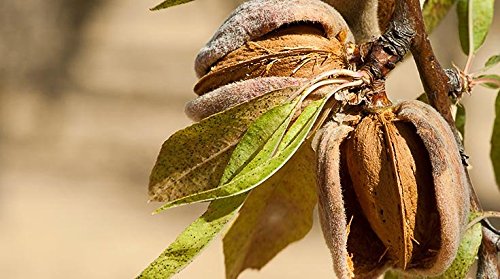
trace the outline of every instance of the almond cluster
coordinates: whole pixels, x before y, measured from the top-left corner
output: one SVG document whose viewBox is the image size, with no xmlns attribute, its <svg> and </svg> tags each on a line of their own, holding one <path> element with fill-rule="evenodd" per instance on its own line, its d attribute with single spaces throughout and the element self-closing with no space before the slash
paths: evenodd
<svg viewBox="0 0 500 279">
<path fill-rule="evenodd" d="M 336 10 L 322 1 L 300 0 L 255 0 L 246 2 L 235 10 L 217 31 L 207 45 L 200 50 L 195 62 L 195 70 L 199 80 L 194 89 L 198 97 L 186 105 L 186 114 L 196 121 L 251 99 L 272 91 L 294 86 L 299 86 L 315 75 L 333 69 L 343 68 L 347 66 L 346 45 L 354 40 L 348 26 Z"/>
<path fill-rule="evenodd" d="M 405 101 L 372 109 L 369 102 L 344 108 L 341 113 L 333 112 L 315 136 L 313 147 L 316 152 L 316 162 L 320 220 L 326 242 L 331 252 L 337 278 L 376 278 L 389 268 L 397 269 L 405 273 L 426 276 L 440 275 L 449 267 L 456 254 L 460 240 L 464 232 L 469 211 L 469 194 L 459 151 L 452 132 L 440 115 L 431 107 L 419 101 Z M 187 115 L 197 121 L 272 91 L 303 85 L 313 77 L 328 70 L 348 68 L 347 46 L 355 41 L 345 21 L 333 7 L 319 0 L 250 0 L 238 7 L 221 26 L 196 58 L 195 69 L 199 79 L 193 91 L 199 96 L 185 106 Z"/>
</svg>

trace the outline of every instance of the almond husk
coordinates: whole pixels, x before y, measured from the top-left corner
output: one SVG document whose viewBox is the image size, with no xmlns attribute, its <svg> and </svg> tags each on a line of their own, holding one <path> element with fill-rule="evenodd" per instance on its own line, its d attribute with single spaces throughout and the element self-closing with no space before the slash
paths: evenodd
<svg viewBox="0 0 500 279">
<path fill-rule="evenodd" d="M 308 24 L 302 24 L 281 28 L 255 40 L 247 42 L 242 46 L 228 54 L 211 67 L 210 71 L 199 80 L 194 89 L 195 93 L 201 95 L 227 84 L 237 81 L 253 79 L 259 77 L 270 77 L 275 76 L 284 77 L 307 78 L 329 70 L 341 68 L 346 65 L 345 56 L 345 50 L 343 44 L 336 38 L 329 39 L 324 36 L 324 31 L 317 26 Z"/>
<path fill-rule="evenodd" d="M 324 237 L 327 245 L 331 252 L 334 270 L 338 278 L 342 279 L 353 278 L 375 278 L 383 273 L 389 264 L 385 256 L 385 247 L 371 228 L 362 211 L 357 198 L 352 187 L 352 182 L 346 167 L 346 153 L 341 151 L 345 145 L 345 140 L 353 130 L 351 126 L 329 122 L 316 134 L 313 145 L 317 154 L 318 209 Z"/>
<path fill-rule="evenodd" d="M 412 124 L 427 150 L 432 167 L 433 186 L 435 193 L 437 212 L 440 219 L 440 230 L 433 235 L 440 240 L 440 245 L 433 259 L 421 260 L 422 264 L 413 267 L 409 272 L 423 276 L 433 276 L 443 273 L 451 264 L 456 255 L 460 242 L 467 226 L 470 209 L 470 195 L 467 177 L 462 164 L 461 154 L 453 133 L 447 123 L 435 109 L 425 103 L 415 100 L 401 102 L 395 107 L 394 111 L 398 119 Z"/>
<path fill-rule="evenodd" d="M 225 110 L 258 97 L 275 90 L 283 89 L 289 87 L 298 87 L 305 83 L 308 80 L 289 77 L 259 77 L 248 80 L 244 80 L 232 83 L 222 86 L 195 99 L 187 103 L 185 109 L 186 115 L 195 121 L 199 121 L 211 115 Z"/>
<path fill-rule="evenodd" d="M 395 8 L 395 0 L 383 0 L 378 2 L 377 12 L 378 16 L 378 22 L 381 33 L 385 33 L 383 32 L 388 28 L 390 20 L 394 12 Z"/>
<path fill-rule="evenodd" d="M 224 22 L 206 45 L 198 53 L 195 63 L 195 71 L 200 80 L 195 86 L 195 92 L 200 96 L 188 103 L 185 110 L 189 117 L 197 121 L 272 91 L 280 88 L 293 87 L 302 84 L 315 75 L 328 70 L 346 67 L 346 47 L 351 45 L 354 38 L 342 16 L 333 8 L 327 4 L 316 0 L 249 0 L 240 5 Z"/>
<path fill-rule="evenodd" d="M 436 276 L 443 273 L 454 259 L 467 224 L 470 197 L 458 147 L 451 129 L 438 113 L 430 106 L 418 101 L 404 101 L 394 106 L 367 112 L 356 117 L 340 114 L 318 131 L 314 144 L 317 155 L 317 173 L 320 219 L 325 239 L 331 252 L 337 278 L 375 278 L 389 267 L 397 269 L 406 276 Z"/>
<path fill-rule="evenodd" d="M 198 77 L 201 77 L 208 73 L 211 67 L 226 55 L 242 46 L 247 42 L 260 38 L 280 28 L 296 24 L 314 24 L 320 27 L 326 38 L 331 39 L 335 38 L 345 45 L 351 42 L 354 42 L 354 38 L 342 16 L 333 8 L 327 4 L 316 0 L 250 0 L 245 2 L 232 12 L 205 46 L 200 51 L 196 58 L 195 65 L 195 70 Z"/>
</svg>

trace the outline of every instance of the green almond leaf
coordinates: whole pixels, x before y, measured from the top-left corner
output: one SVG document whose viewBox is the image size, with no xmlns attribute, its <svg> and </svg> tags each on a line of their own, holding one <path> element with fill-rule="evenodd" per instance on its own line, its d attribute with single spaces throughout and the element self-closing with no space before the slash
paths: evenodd
<svg viewBox="0 0 500 279">
<path fill-rule="evenodd" d="M 487 60 L 483 69 L 484 70 L 486 70 L 492 67 L 493 67 L 499 63 L 500 63 L 500 55 L 495 55 L 493 56 L 492 56 Z"/>
<path fill-rule="evenodd" d="M 205 213 L 186 228 L 168 248 L 140 274 L 137 278 L 146 279 L 163 279 L 170 278 L 189 264 L 220 232 L 229 221 L 235 216 L 237 211 L 246 198 L 247 194 L 243 194 L 225 199 L 212 202 Z"/>
<path fill-rule="evenodd" d="M 495 117 L 492 135 L 490 143 L 491 145 L 490 158 L 491 158 L 495 175 L 497 184 L 500 188 L 500 91 L 499 91 L 496 98 L 495 105 Z"/>
<path fill-rule="evenodd" d="M 190 2 L 195 0 L 166 0 L 154 7 L 149 10 L 155 11 L 153 10 L 159 10 L 175 6 Z"/>
<path fill-rule="evenodd" d="M 422 93 L 422 94 L 418 96 L 416 100 L 418 100 L 427 104 L 429 103 L 428 100 L 426 93 Z"/>
<path fill-rule="evenodd" d="M 465 130 L 466 118 L 466 114 L 465 107 L 461 104 L 457 104 L 457 110 L 455 116 L 455 124 L 457 129 L 461 134 L 463 140 L 465 137 Z"/>
<path fill-rule="evenodd" d="M 242 194 L 214 201 L 213 201 L 205 213 L 188 227 L 150 266 L 143 271 L 139 278 L 168 278 L 177 273 L 190 263 L 213 238 L 223 229 L 224 225 L 233 218 L 237 210 L 245 200 L 247 193 Z M 243 165 L 245 165 L 247 158 L 250 158 L 255 151 L 262 148 L 260 142 L 265 141 L 269 138 L 269 132 L 264 130 L 257 120 L 256 123 L 252 124 L 246 133 L 247 137 L 251 136 L 258 141 L 254 142 L 247 142 L 244 138 L 238 146 L 232 156 L 221 180 L 221 184 L 231 181 L 231 177 Z M 292 112 L 296 102 L 292 102 L 272 109 L 260 117 L 260 122 L 265 121 L 269 122 L 271 126 L 277 126 L 273 119 L 269 119 L 269 115 L 284 114 L 283 118 L 289 118 L 288 115 Z M 286 127 L 289 122 L 285 121 L 285 123 L 277 125 Z M 264 156 L 262 152 L 258 152 L 260 156 Z"/>
<path fill-rule="evenodd" d="M 500 76 L 495 74 L 490 74 L 488 75 L 482 75 L 476 78 L 475 81 L 479 82 L 480 85 L 490 89 L 499 89 L 500 87 Z"/>
<path fill-rule="evenodd" d="M 267 161 L 271 156 L 286 130 L 293 112 L 296 102 L 278 106 L 270 110 L 262 115 L 252 123 L 234 151 L 221 179 L 219 186 L 226 184 L 234 179 L 236 174 L 240 175 L 248 172 L 248 167 L 253 167 L 258 162 Z M 191 195 L 166 204 L 154 212 L 158 213 L 177 202 L 181 202 L 186 198 L 190 198 L 195 195 Z M 201 194 L 206 193 L 207 191 L 199 193 Z"/>
<path fill-rule="evenodd" d="M 245 200 L 247 193 L 230 197 L 212 202 L 205 213 L 188 227 L 141 275 L 139 278 L 169 278 L 178 272 L 192 261 L 201 251 L 223 228 L 225 224 L 233 218 L 237 210 Z M 271 109 L 259 117 L 248 129 L 241 141 L 236 148 L 231 157 L 221 179 L 221 184 L 229 182 L 239 170 L 252 157 L 254 153 L 262 148 L 262 142 L 267 142 L 272 134 L 272 131 L 282 126 L 287 127 L 289 122 L 280 123 L 275 121 L 271 116 L 275 116 L 288 119 L 297 102 L 292 102 Z M 268 127 L 263 127 L 260 123 L 268 123 Z M 250 136 L 254 141 L 247 140 Z M 259 155 L 263 156 L 261 151 Z"/>
<path fill-rule="evenodd" d="M 301 114 L 294 123 L 290 129 L 293 130 L 295 125 L 302 127 L 299 133 L 289 145 L 271 159 L 267 160 L 260 160 L 260 163 L 254 168 L 247 171 L 242 171 L 242 174 L 238 175 L 230 182 L 219 187 L 179 199 L 168 203 L 155 211 L 157 213 L 169 208 L 192 203 L 209 201 L 240 194 L 248 191 L 256 187 L 272 175 L 288 161 L 292 155 L 296 152 L 307 136 L 318 116 L 325 102 L 325 98 L 311 103 Z"/>
<path fill-rule="evenodd" d="M 442 20 L 446 15 L 453 5 L 457 0 L 429 0 L 425 2 L 422 12 L 425 24 L 427 33 L 431 33 L 434 29 Z"/>
<path fill-rule="evenodd" d="M 258 158 L 255 158 L 266 144 L 271 145 L 272 149 L 280 140 L 288 125 L 297 102 L 292 102 L 274 108 L 270 110 L 257 119 L 248 129 L 235 149 L 221 179 L 220 184 L 224 184 L 231 180 L 235 175 L 241 173 L 244 168 L 249 165 L 251 161 L 258 161 Z M 259 155 L 266 161 L 274 150 L 268 151 Z"/>
<path fill-rule="evenodd" d="M 225 168 L 229 161 L 232 152 L 249 126 L 259 117 L 268 110 L 285 102 L 290 94 L 297 89 L 293 87 L 274 91 L 212 116 L 175 133 L 163 145 L 155 165 L 150 175 L 149 192 L 152 201 L 170 201 L 218 186 Z"/>
<path fill-rule="evenodd" d="M 384 275 L 384 279 L 403 279 L 403 276 L 401 274 L 394 270 L 390 270 L 386 271 Z"/>
<path fill-rule="evenodd" d="M 248 164 L 244 165 L 241 171 L 237 174 L 236 178 L 242 177 L 244 175 L 252 171 L 256 168 L 260 166 L 271 158 L 276 151 L 278 146 L 284 135 L 286 131 L 291 119 L 294 116 L 291 112 L 286 119 L 282 123 L 269 139 L 267 142 L 265 142 L 261 150 L 257 154 Z"/>
<path fill-rule="evenodd" d="M 314 158 L 314 153 L 310 145 L 306 142 L 278 172 L 258 187 L 252 190 L 240 211 L 237 218 L 223 239 L 226 270 L 226 279 L 235 279 L 243 271 L 248 268 L 260 269 L 288 245 L 303 238 L 311 230 L 313 219 L 313 210 L 317 202 L 315 178 Z"/>
<path fill-rule="evenodd" d="M 441 275 L 433 277 L 411 276 L 412 275 L 403 274 L 399 271 L 391 270 L 384 275 L 384 279 L 397 279 L 410 278 L 421 279 L 425 278 L 432 279 L 446 279 L 465 278 L 476 259 L 476 258 L 482 238 L 482 228 L 480 223 L 477 223 L 466 231 L 460 243 L 456 257 L 449 268 Z M 471 213 L 468 220 L 472 220 L 479 215 L 477 213 Z"/>
<path fill-rule="evenodd" d="M 462 49 L 465 54 L 469 54 L 469 44 L 472 40 L 473 48 L 473 52 L 476 52 L 480 46 L 484 43 L 486 37 L 493 20 L 494 8 L 494 0 L 458 0 L 457 9 L 459 24 L 459 35 Z M 469 22 L 473 24 L 469 27 Z M 470 7 L 473 10 L 469 10 Z"/>
</svg>

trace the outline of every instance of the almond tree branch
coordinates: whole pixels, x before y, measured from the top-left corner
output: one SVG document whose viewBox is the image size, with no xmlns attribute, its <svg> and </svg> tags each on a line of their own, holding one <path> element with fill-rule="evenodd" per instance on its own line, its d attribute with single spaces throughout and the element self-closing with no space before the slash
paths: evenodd
<svg viewBox="0 0 500 279">
<path fill-rule="evenodd" d="M 451 103 L 448 94 L 451 89 L 448 76 L 436 58 L 426 32 L 420 5 L 418 0 L 402 0 L 406 3 L 408 10 L 408 15 L 412 24 L 416 34 L 413 38 L 410 49 L 412 53 L 417 66 L 424 89 L 428 97 L 429 102 L 443 117 L 450 125 L 451 127 L 455 127 L 454 120 L 451 111 Z"/>
<path fill-rule="evenodd" d="M 489 279 L 499 279 L 500 270 L 498 264 L 498 252 L 500 248 L 500 239 L 498 235 L 487 228 L 483 226 L 483 237 L 481 245 L 478 256 L 478 268 L 476 278 L 478 279 L 482 278 Z"/>
</svg>

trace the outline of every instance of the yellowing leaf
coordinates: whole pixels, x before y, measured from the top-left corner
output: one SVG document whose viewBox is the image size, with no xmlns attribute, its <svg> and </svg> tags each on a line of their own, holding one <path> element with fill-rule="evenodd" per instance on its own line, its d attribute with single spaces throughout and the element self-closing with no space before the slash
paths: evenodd
<svg viewBox="0 0 500 279">
<path fill-rule="evenodd" d="M 155 165 L 150 175 L 149 192 L 152 201 L 170 201 L 216 187 L 219 182 L 233 150 L 251 123 L 265 112 L 274 107 L 283 103 L 296 88 L 287 88 L 282 90 L 277 90 L 225 111 L 214 115 L 177 132 L 168 139 L 163 145 Z"/>
<path fill-rule="evenodd" d="M 212 202 L 205 213 L 184 230 L 170 246 L 154 261 L 136 278 L 145 279 L 165 279 L 170 278 L 181 270 L 191 262 L 223 228 L 235 215 L 238 209 L 246 198 L 246 194 Z"/>
<path fill-rule="evenodd" d="M 300 240 L 310 231 L 312 224 L 312 215 L 317 199 L 315 180 L 314 153 L 307 142 L 297 152 L 278 172 L 250 193 L 237 218 L 223 239 L 226 270 L 226 278 L 231 279 L 237 278 L 240 273 L 247 268 L 253 268 L 260 269 L 278 253 L 291 243 Z"/>
<path fill-rule="evenodd" d="M 149 10 L 158 10 L 168 8 L 174 6 L 175 6 L 193 1 L 194 0 L 166 0 L 154 7 Z"/>
<path fill-rule="evenodd" d="M 293 139 L 282 151 L 277 153 L 274 157 L 268 160 L 260 160 L 260 164 L 254 168 L 245 171 L 245 169 L 230 182 L 213 189 L 195 194 L 170 202 L 155 211 L 160 212 L 168 208 L 191 203 L 209 201 L 231 196 L 240 194 L 248 191 L 256 187 L 272 175 L 286 163 L 297 150 L 303 142 L 314 124 L 325 102 L 325 98 L 311 103 L 301 114 L 294 123 L 290 129 L 292 131 L 297 131 L 294 126 L 301 127 L 300 131 Z M 283 138 L 287 138 L 286 134 Z M 251 161 L 249 165 L 253 163 Z"/>
<path fill-rule="evenodd" d="M 384 275 L 384 279 L 401 279 L 403 278 L 401 274 L 400 274 L 394 270 L 388 270 Z"/>
<path fill-rule="evenodd" d="M 427 104 L 429 104 L 429 103 L 426 93 L 423 93 L 417 97 L 417 101 L 418 100 Z"/>
<path fill-rule="evenodd" d="M 483 44 L 493 20 L 494 6 L 494 0 L 458 0 L 457 7 L 457 11 L 459 23 L 459 35 L 462 48 L 465 54 L 469 54 L 469 47 L 470 41 L 472 38 L 473 52 L 476 52 L 479 47 Z M 468 26 L 470 21 L 473 26 Z"/>
</svg>

